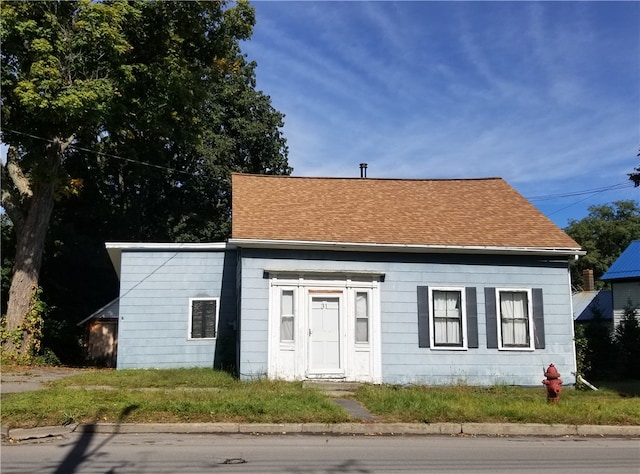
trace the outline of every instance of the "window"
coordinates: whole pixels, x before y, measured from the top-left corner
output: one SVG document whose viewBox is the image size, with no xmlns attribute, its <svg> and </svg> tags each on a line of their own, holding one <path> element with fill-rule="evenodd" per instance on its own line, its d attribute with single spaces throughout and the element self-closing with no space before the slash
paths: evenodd
<svg viewBox="0 0 640 474">
<path fill-rule="evenodd" d="M 432 290 L 433 326 L 434 346 L 448 346 L 461 347 L 463 344 L 463 329 L 462 292 L 458 290 Z"/>
<path fill-rule="evenodd" d="M 501 348 L 518 348 L 533 349 L 531 336 L 532 332 L 532 323 L 530 303 L 531 299 L 529 290 L 498 290 L 498 305 L 499 319 L 498 330 L 499 341 Z"/>
<path fill-rule="evenodd" d="M 418 317 L 418 346 L 422 348 L 428 348 L 446 350 L 464 350 L 478 348 L 477 296 L 475 287 L 439 287 L 417 286 Z"/>
<path fill-rule="evenodd" d="M 543 288 L 519 289 L 484 287 L 487 347 L 502 350 L 532 350 L 545 348 L 545 322 Z"/>
<path fill-rule="evenodd" d="M 369 294 L 366 292 L 356 292 L 355 297 L 355 343 L 369 343 Z"/>
<path fill-rule="evenodd" d="M 280 311 L 280 342 L 287 342 L 294 341 L 294 290 L 282 290 L 281 294 Z"/>
<path fill-rule="evenodd" d="M 190 305 L 189 330 L 189 339 L 212 339 L 217 337 L 217 326 L 219 306 L 219 298 L 190 298 Z"/>
</svg>

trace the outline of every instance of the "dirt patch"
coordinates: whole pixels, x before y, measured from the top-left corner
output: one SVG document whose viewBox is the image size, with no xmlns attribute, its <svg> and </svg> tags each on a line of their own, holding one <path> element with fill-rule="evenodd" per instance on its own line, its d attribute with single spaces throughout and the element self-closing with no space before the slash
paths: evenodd
<svg viewBox="0 0 640 474">
<path fill-rule="evenodd" d="M 63 378 L 98 370 L 91 368 L 57 367 L 2 367 L 0 378 L 0 394 L 13 393 L 38 390 L 46 388 L 48 382 Z"/>
</svg>

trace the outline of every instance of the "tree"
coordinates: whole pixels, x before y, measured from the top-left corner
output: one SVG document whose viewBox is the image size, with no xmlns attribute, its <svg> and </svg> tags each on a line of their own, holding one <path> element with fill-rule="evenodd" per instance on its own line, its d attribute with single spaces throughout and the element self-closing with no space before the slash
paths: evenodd
<svg viewBox="0 0 640 474">
<path fill-rule="evenodd" d="M 640 366 L 638 362 L 640 359 L 640 323 L 638 320 L 637 308 L 629 298 L 624 310 L 623 318 L 615 329 L 615 338 L 617 354 L 617 365 L 620 375 L 624 378 L 640 379 Z"/>
<path fill-rule="evenodd" d="M 279 132 L 283 116 L 270 107 L 269 98 L 254 90 L 253 63 L 246 63 L 238 42 L 249 39 L 255 19 L 253 9 L 244 1 L 232 6 L 225 1 L 191 2 L 82 2 L 2 2 L 0 30 L 2 45 L 2 141 L 9 145 L 6 164 L 2 165 L 2 204 L 14 227 L 16 247 L 6 318 L 6 334 L 17 334 L 37 302 L 41 265 L 45 248 L 65 244 L 47 242 L 47 232 L 51 221 L 58 230 L 68 226 L 101 232 L 101 240 L 157 240 L 206 239 L 224 236 L 228 228 L 229 171 L 289 173 L 285 143 Z M 3 340 L 3 349 L 24 354 L 30 348 L 29 334 L 21 338 L 9 337 Z M 221 95 L 234 86 L 247 103 Z M 230 162 L 230 155 L 244 151 L 245 162 Z M 260 115 L 251 121 L 247 111 Z M 253 132 L 244 130 L 252 124 Z"/>
<path fill-rule="evenodd" d="M 598 306 L 593 309 L 593 318 L 586 322 L 574 324 L 575 331 L 576 359 L 578 367 L 578 373 L 590 380 L 600 380 L 612 378 L 616 373 L 611 369 L 614 364 L 613 356 L 614 350 L 610 320 L 604 319 L 602 311 Z"/>
<path fill-rule="evenodd" d="M 640 208 L 636 202 L 631 200 L 626 200 L 607 204 L 589 207 L 589 215 L 578 221 L 572 219 L 564 230 L 586 250 L 587 254 L 571 265 L 572 284 L 577 287 L 582 287 L 582 270 L 587 269 L 592 269 L 596 279 L 603 275 L 610 266 L 632 241 L 640 238 Z"/>
<path fill-rule="evenodd" d="M 630 180 L 634 183 L 634 187 L 636 187 L 640 186 L 640 166 L 634 168 L 634 172 L 628 174 L 629 180 Z M 637 156 L 640 156 L 639 152 Z"/>
</svg>

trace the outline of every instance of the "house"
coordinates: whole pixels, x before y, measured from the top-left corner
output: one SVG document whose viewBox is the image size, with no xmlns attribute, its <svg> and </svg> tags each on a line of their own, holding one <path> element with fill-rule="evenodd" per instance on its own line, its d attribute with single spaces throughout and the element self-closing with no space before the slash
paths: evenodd
<svg viewBox="0 0 640 474">
<path fill-rule="evenodd" d="M 625 310 L 629 303 L 636 308 L 640 308 L 640 240 L 634 240 L 629 245 L 601 278 L 602 280 L 610 283 L 611 287 L 613 306 L 613 327 L 615 328 L 623 318 Z"/>
<path fill-rule="evenodd" d="M 575 359 L 569 260 L 583 254 L 579 246 L 502 179 L 409 180 L 348 178 L 314 178 L 233 174 L 232 236 L 227 243 L 201 244 L 107 243 L 107 249 L 121 278 L 118 368 L 213 366 L 233 366 L 241 378 L 267 377 L 294 380 L 322 379 L 401 384 L 411 383 L 446 384 L 461 382 L 477 385 L 497 384 L 539 385 L 544 367 L 554 362 L 566 383 L 574 383 Z"/>
<path fill-rule="evenodd" d="M 573 303 L 574 319 L 575 323 L 588 323 L 595 319 L 612 324 L 613 312 L 611 291 L 602 289 L 598 290 L 595 287 L 593 270 L 585 269 L 583 275 L 584 286 L 582 290 L 574 293 L 572 299 Z"/>
<path fill-rule="evenodd" d="M 99 309 L 77 324 L 86 328 L 86 342 L 87 358 L 90 363 L 101 366 L 110 367 L 115 367 L 117 357 L 119 305 L 119 298 L 116 298 Z"/>
</svg>

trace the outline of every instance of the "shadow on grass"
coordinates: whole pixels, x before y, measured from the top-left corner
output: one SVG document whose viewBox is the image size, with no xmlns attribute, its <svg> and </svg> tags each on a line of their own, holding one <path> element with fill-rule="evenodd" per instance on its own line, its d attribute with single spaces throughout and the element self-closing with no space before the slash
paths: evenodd
<svg viewBox="0 0 640 474">
<path fill-rule="evenodd" d="M 624 397 L 640 397 L 640 380 L 603 380 L 605 381 L 596 382 L 595 384 L 598 388 L 610 390 L 618 393 L 619 396 Z"/>
<path fill-rule="evenodd" d="M 68 474 L 78 472 L 79 467 L 84 463 L 88 461 L 106 444 L 119 432 L 120 426 L 127 416 L 139 407 L 134 404 L 124 408 L 120 414 L 115 429 L 113 433 L 92 449 L 88 450 L 96 431 L 95 429 L 96 421 L 100 419 L 101 414 L 99 412 L 93 422 L 82 426 L 82 433 L 79 440 L 75 444 L 54 472 L 54 474 Z"/>
</svg>

